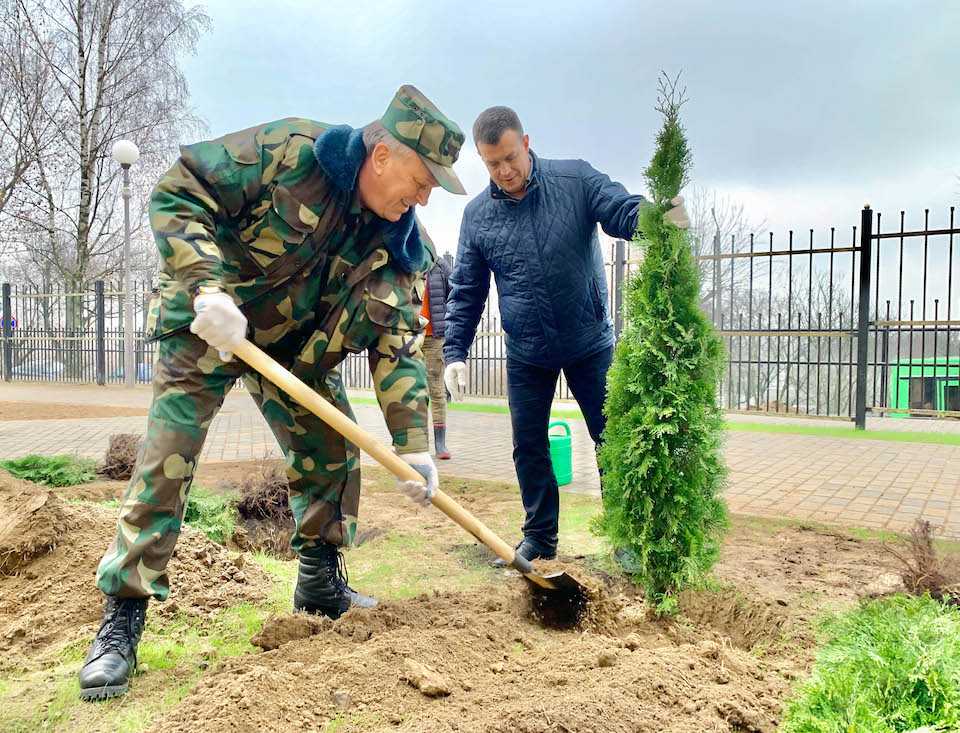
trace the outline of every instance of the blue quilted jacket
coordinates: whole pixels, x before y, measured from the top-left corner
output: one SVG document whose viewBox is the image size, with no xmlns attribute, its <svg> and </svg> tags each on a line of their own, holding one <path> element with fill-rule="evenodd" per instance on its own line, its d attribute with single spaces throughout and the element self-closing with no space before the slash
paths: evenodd
<svg viewBox="0 0 960 733">
<path fill-rule="evenodd" d="M 495 278 L 502 324 L 507 336 L 508 355 L 522 362 L 554 369 L 578 361 L 613 344 L 612 325 L 607 311 L 608 291 L 596 227 L 598 222 L 609 236 L 630 240 L 635 232 L 638 208 L 645 201 L 582 160 L 548 160 L 532 154 L 533 166 L 527 194 L 519 202 L 507 196 L 494 183 L 469 203 L 465 211 L 447 305 L 444 356 L 446 363 L 466 360 L 488 294 L 491 272 Z"/>
</svg>

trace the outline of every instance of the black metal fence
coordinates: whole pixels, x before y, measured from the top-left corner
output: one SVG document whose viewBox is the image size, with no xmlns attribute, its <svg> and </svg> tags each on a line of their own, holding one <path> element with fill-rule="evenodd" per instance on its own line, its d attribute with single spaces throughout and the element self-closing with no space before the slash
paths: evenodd
<svg viewBox="0 0 960 733">
<path fill-rule="evenodd" d="M 59 286 L 2 285 L 2 372 L 4 380 L 49 381 L 105 384 L 124 381 L 123 291 L 121 284 L 97 281 L 91 289 L 74 293 Z M 155 345 L 144 341 L 143 335 L 150 288 L 148 283 L 136 282 L 134 286 L 134 321 L 138 326 L 135 342 L 136 364 L 136 382 L 149 383 L 152 378 L 152 365 Z"/>
<path fill-rule="evenodd" d="M 719 395 L 727 411 L 855 419 L 861 427 L 867 415 L 960 417 L 960 320 L 955 320 L 954 245 L 960 242 L 953 206 L 935 222 L 925 210 L 921 227 L 908 228 L 904 211 L 894 228 L 867 207 L 861 213 L 860 224 L 844 231 L 788 233 L 785 239 L 751 237 L 746 241 L 721 242 L 718 236 L 699 257 L 704 307 L 721 334 L 727 347 L 727 370 Z M 99 282 L 86 293 L 3 284 L 2 365 L 4 379 L 109 383 L 123 381 L 122 291 L 117 285 Z M 473 396 L 504 397 L 506 392 L 506 345 L 495 303 L 487 305 L 471 352 L 468 391 Z M 641 263 L 642 247 L 620 241 L 608 245 L 606 268 L 615 334 L 624 328 L 622 307 L 625 284 Z M 139 326 L 136 344 L 138 383 L 151 381 L 154 345 L 142 342 L 149 286 L 138 282 L 134 289 L 135 321 Z M 372 387 L 366 355 L 351 355 L 341 368 L 347 387 Z M 561 377 L 556 395 L 570 397 L 567 386 Z"/>
<path fill-rule="evenodd" d="M 712 282 L 711 297 L 703 303 L 727 345 L 728 369 L 720 391 L 723 404 L 730 411 L 855 419 L 861 428 L 867 415 L 960 417 L 960 321 L 954 320 L 954 243 L 960 244 L 953 206 L 944 214 L 941 226 L 932 225 L 930 210 L 924 211 L 922 227 L 907 229 L 905 212 L 900 212 L 898 228 L 883 232 L 881 215 L 866 207 L 861 213 L 861 223 L 843 234 L 833 229 L 824 235 L 808 230 L 802 240 L 790 231 L 785 243 L 775 241 L 772 234 L 764 241 L 719 243 L 712 254 L 698 256 L 703 282 Z"/>
</svg>

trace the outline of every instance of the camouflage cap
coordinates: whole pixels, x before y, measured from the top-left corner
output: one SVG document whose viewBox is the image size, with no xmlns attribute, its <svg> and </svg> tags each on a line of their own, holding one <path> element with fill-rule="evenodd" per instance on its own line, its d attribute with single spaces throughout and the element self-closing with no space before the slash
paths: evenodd
<svg viewBox="0 0 960 733">
<path fill-rule="evenodd" d="M 456 194 L 466 194 L 465 190 L 452 167 L 457 158 L 465 138 L 464 134 L 456 123 L 444 116 L 434 104 L 412 85 L 404 85 L 397 92 L 380 121 L 389 133 L 416 152 L 437 181 L 444 189 Z"/>
</svg>

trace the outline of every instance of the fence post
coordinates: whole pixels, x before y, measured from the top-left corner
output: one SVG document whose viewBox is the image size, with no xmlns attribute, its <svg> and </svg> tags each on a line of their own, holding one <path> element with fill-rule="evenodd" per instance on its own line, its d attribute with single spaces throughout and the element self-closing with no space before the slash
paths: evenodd
<svg viewBox="0 0 960 733">
<path fill-rule="evenodd" d="M 857 375 L 855 421 L 855 429 L 865 430 L 868 344 L 869 310 L 873 213 L 868 203 L 863 209 L 861 215 L 858 318 L 857 331 Z"/>
<path fill-rule="evenodd" d="M 624 280 L 624 274 L 626 255 L 625 241 L 621 239 L 615 240 L 614 257 L 614 331 L 614 339 L 618 340 L 622 331 L 623 325 L 623 316 L 622 312 Z"/>
<path fill-rule="evenodd" d="M 3 379 L 8 382 L 12 380 L 12 355 L 13 317 L 11 299 L 11 285 L 8 283 L 3 283 L 2 288 L 2 320 L 3 354 L 2 360 L 3 368 Z"/>
<path fill-rule="evenodd" d="M 95 283 L 95 319 L 96 323 L 95 346 L 96 381 L 98 385 L 103 386 L 105 383 L 106 362 L 105 355 L 105 305 L 104 282 L 98 279 Z"/>
</svg>

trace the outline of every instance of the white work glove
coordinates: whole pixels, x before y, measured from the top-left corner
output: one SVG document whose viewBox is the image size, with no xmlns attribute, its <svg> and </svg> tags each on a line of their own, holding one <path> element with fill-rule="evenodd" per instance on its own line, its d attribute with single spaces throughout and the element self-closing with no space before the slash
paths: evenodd
<svg viewBox="0 0 960 733">
<path fill-rule="evenodd" d="M 196 315 L 190 325 L 190 331 L 218 350 L 220 357 L 223 361 L 231 361 L 233 348 L 245 338 L 247 323 L 246 318 L 229 295 L 223 292 L 197 294 L 194 300 L 194 308 Z"/>
<path fill-rule="evenodd" d="M 453 362 L 446 366 L 444 373 L 444 379 L 445 385 L 450 394 L 451 401 L 456 402 L 462 400 L 465 394 L 467 384 L 466 373 L 466 365 L 464 361 Z"/>
<path fill-rule="evenodd" d="M 410 465 L 425 479 L 421 482 L 397 480 L 397 489 L 418 505 L 427 506 L 438 488 L 439 482 L 437 468 L 428 452 L 418 453 L 400 454 L 401 458 Z"/>
<path fill-rule="evenodd" d="M 665 213 L 665 217 L 667 221 L 673 224 L 680 229 L 684 230 L 690 227 L 690 220 L 684 206 L 684 200 L 682 196 L 677 196 L 671 200 L 672 208 Z"/>
</svg>

